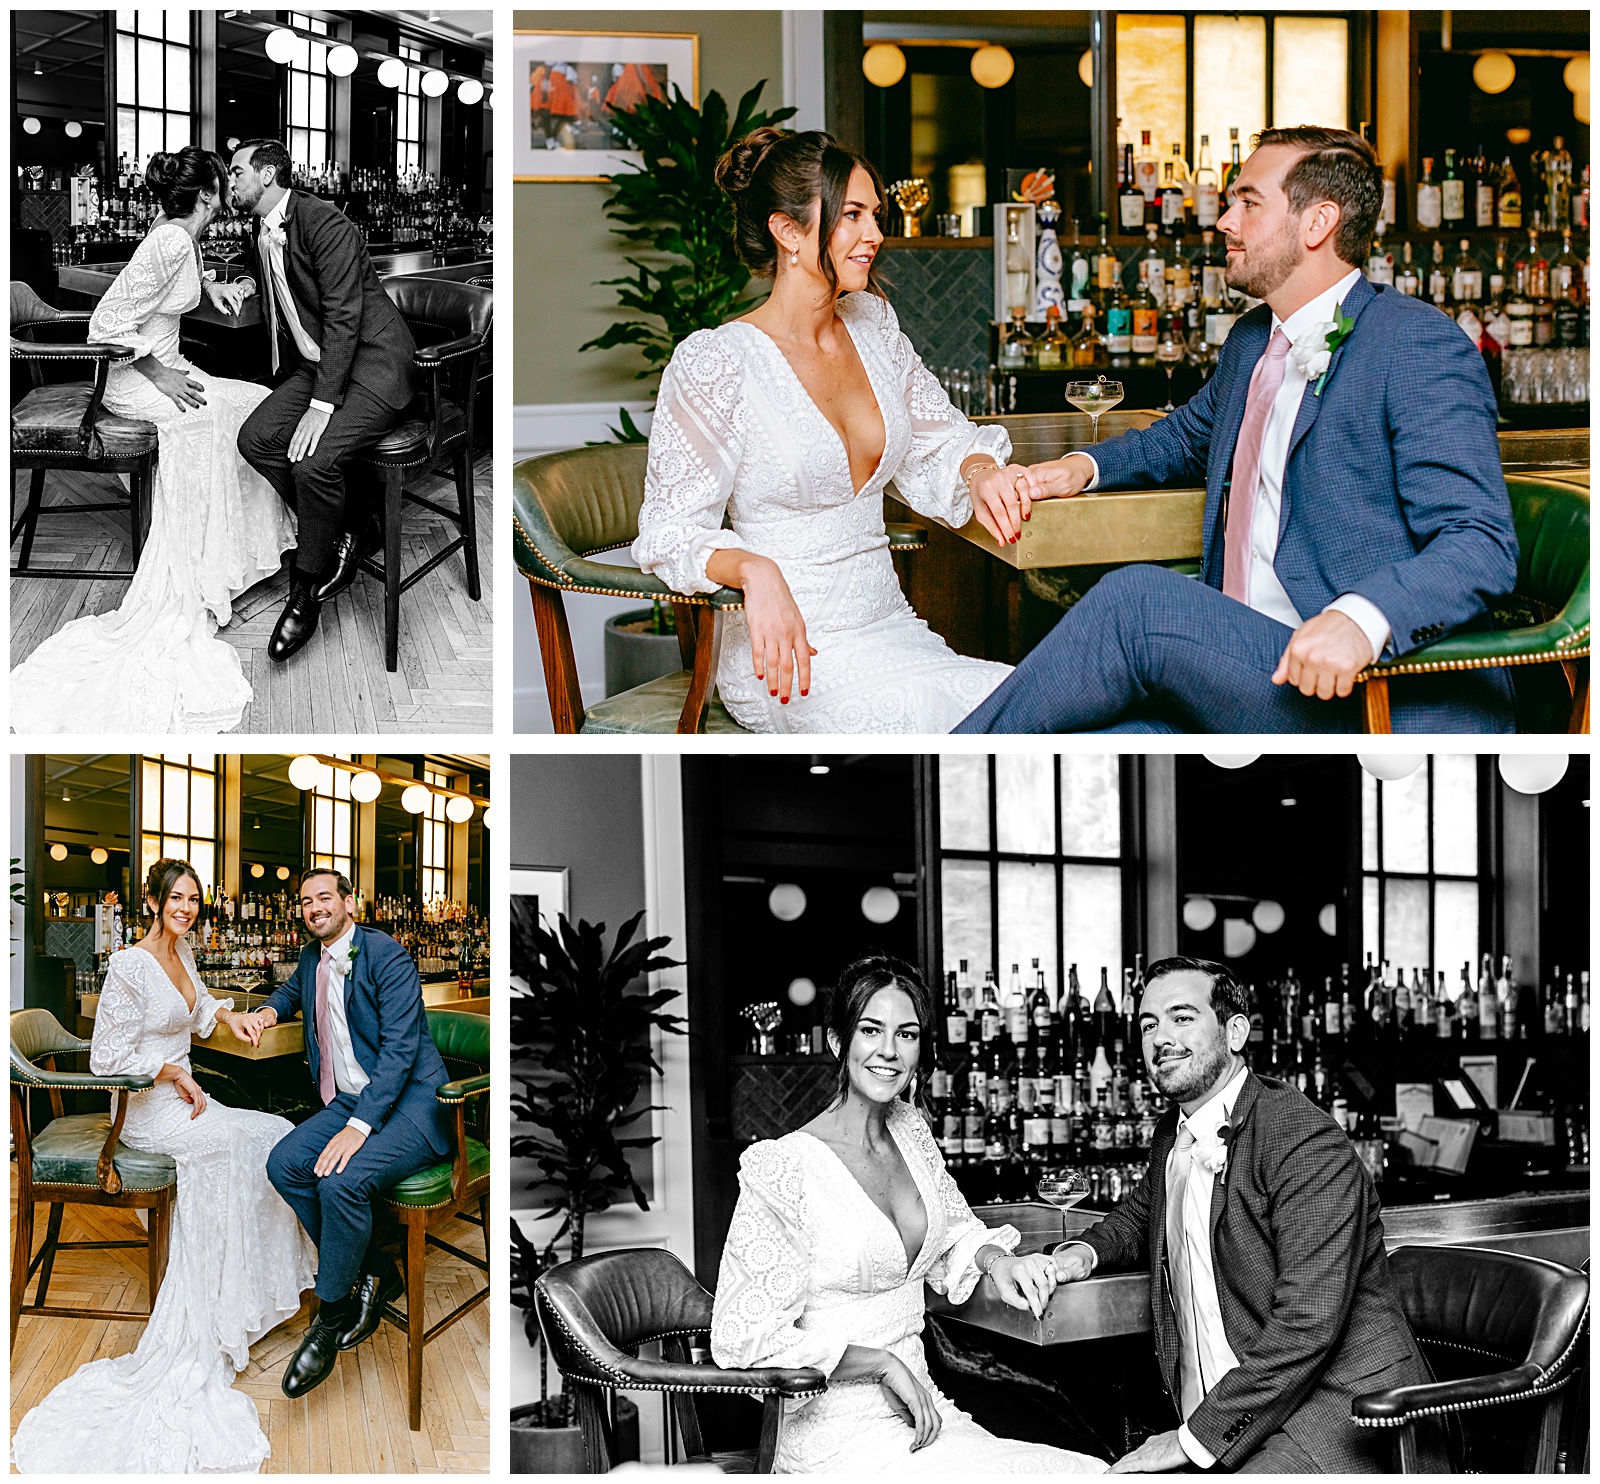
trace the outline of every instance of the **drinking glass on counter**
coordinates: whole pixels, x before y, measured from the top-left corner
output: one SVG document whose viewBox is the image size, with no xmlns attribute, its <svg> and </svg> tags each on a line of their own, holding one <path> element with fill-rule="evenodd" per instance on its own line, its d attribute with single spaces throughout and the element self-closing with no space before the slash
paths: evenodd
<svg viewBox="0 0 1600 1484">
<path fill-rule="evenodd" d="M 1098 421 L 1100 416 L 1111 410 L 1120 403 L 1124 395 L 1123 385 L 1118 381 L 1111 381 L 1102 375 L 1095 381 L 1070 381 L 1065 388 L 1065 397 L 1068 403 L 1089 415 L 1092 422 L 1092 443 L 1098 442 Z"/>
<path fill-rule="evenodd" d="M 1177 365 L 1182 363 L 1186 357 L 1187 351 L 1181 327 L 1170 318 L 1155 349 L 1156 360 L 1165 367 L 1168 385 L 1168 393 L 1164 411 L 1171 412 L 1175 410 L 1172 398 L 1172 378 Z"/>
<path fill-rule="evenodd" d="M 1090 1187 L 1088 1177 L 1079 1169 L 1067 1167 L 1043 1173 L 1038 1179 L 1036 1189 L 1039 1199 L 1060 1209 L 1065 1210 L 1079 1203 L 1088 1195 Z"/>
</svg>

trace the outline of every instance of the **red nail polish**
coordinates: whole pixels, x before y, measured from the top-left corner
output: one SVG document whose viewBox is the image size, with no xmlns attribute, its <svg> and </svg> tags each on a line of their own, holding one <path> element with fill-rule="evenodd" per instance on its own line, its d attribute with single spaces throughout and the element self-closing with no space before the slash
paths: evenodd
<svg viewBox="0 0 1600 1484">
<path fill-rule="evenodd" d="M 781 704 L 788 705 L 789 698 L 786 696 L 781 698 Z"/>
<path fill-rule="evenodd" d="M 805 697 L 809 695 L 809 690 L 802 690 L 801 693 L 802 697 Z"/>
</svg>

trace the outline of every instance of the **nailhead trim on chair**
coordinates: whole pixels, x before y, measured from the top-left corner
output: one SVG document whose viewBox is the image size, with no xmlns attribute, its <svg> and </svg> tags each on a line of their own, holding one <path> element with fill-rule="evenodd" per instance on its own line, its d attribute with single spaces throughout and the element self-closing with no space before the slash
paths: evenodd
<svg viewBox="0 0 1600 1484">
<path fill-rule="evenodd" d="M 12 1070 L 12 1080 L 42 1090 L 49 1090 L 53 1087 L 62 1091 L 75 1091 L 102 1090 L 114 1092 L 125 1092 L 144 1091 L 144 1088 L 128 1088 L 119 1084 L 101 1084 L 89 1082 L 74 1082 L 68 1086 L 63 1087 L 59 1084 L 36 1080 L 14 1066 Z M 72 1054 L 71 1048 L 51 1054 Z"/>
<path fill-rule="evenodd" d="M 564 575 L 557 564 L 549 559 L 532 539 L 513 511 L 514 526 L 526 544 L 539 555 L 551 572 L 558 574 L 558 581 L 519 569 L 528 580 L 560 591 L 587 593 L 649 601 L 652 595 L 639 593 L 635 591 L 578 585 Z M 709 606 L 705 595 L 686 595 L 671 593 L 658 596 L 660 601 L 680 602 L 698 606 Z M 719 604 L 719 611 L 741 611 L 744 604 Z M 593 550 L 599 552 L 621 549 L 621 546 L 604 546 Z M 587 559 L 591 552 L 577 553 Z"/>
<path fill-rule="evenodd" d="M 1417 1418 L 1448 1415 L 1541 1397 L 1562 1389 L 1572 1377 L 1564 1368 L 1587 1328 L 1589 1306 L 1586 1302 L 1584 1314 L 1576 1326 L 1566 1349 L 1532 1386 L 1524 1391 L 1496 1397 L 1415 1409 L 1395 1418 L 1368 1418 L 1352 1416 L 1352 1421 L 1362 1427 L 1391 1429 L 1405 1426 Z M 1467 1350 L 1474 1347 L 1461 1346 L 1445 1341 L 1428 1341 L 1427 1343 Z M 1499 1359 L 1493 1352 L 1478 1352 Z"/>
<path fill-rule="evenodd" d="M 782 1394 L 777 1387 L 723 1386 L 712 1384 L 697 1384 L 693 1388 L 636 1380 L 608 1365 L 592 1352 L 572 1330 L 556 1306 L 546 1297 L 541 1295 L 553 1318 L 570 1341 L 611 1384 L 630 1390 L 651 1390 L 676 1393 L 690 1390 L 733 1394 L 754 1395 Z M 609 1384 L 597 1377 L 576 1376 L 571 1379 L 598 1384 Z M 670 1334 L 699 1334 L 707 1331 L 695 1330 L 666 1332 Z"/>
<path fill-rule="evenodd" d="M 1355 677 L 1357 682 L 1394 676 L 1545 663 L 1589 657 L 1589 626 L 1585 625 L 1581 632 L 1567 639 L 1555 641 L 1560 653 L 1478 659 L 1401 663 L 1382 668 L 1368 668 Z M 1582 649 L 1568 649 L 1564 646 L 1582 644 Z"/>
<path fill-rule="evenodd" d="M 102 1190 L 98 1183 L 91 1184 L 79 1182 L 53 1181 L 37 1181 L 34 1186 L 35 1190 L 69 1189 Z M 122 1185 L 120 1193 L 147 1193 L 171 1188 L 175 1185 L 176 1174 L 173 1180 L 165 1184 L 151 1187 Z M 36 1196 L 36 1203 L 43 1203 L 44 1198 Z"/>
</svg>

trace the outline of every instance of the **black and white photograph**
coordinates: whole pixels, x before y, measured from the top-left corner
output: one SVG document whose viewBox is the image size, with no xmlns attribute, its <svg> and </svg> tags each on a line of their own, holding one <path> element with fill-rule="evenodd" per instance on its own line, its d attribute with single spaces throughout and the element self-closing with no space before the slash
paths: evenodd
<svg viewBox="0 0 1600 1484">
<path fill-rule="evenodd" d="M 492 586 L 486 541 L 492 498 L 492 12 L 454 12 L 448 24 L 393 12 L 14 11 L 11 416 L 13 478 L 10 727 L 17 734 L 116 731 L 152 734 L 478 732 L 492 725 Z"/>
</svg>

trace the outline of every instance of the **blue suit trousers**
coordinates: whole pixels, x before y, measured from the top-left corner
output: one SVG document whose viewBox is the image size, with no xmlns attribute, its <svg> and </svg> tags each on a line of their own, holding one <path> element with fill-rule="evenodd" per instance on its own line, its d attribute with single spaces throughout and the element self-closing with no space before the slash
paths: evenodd
<svg viewBox="0 0 1600 1484">
<path fill-rule="evenodd" d="M 372 1199 L 377 1193 L 439 1160 L 422 1133 L 406 1116 L 395 1116 L 371 1133 L 343 1171 L 320 1177 L 313 1171 L 317 1158 L 333 1136 L 346 1126 L 357 1101 L 353 1094 L 341 1093 L 327 1106 L 283 1137 L 270 1153 L 266 1168 L 271 1183 L 293 1210 L 319 1251 L 316 1293 L 325 1303 L 347 1298 L 359 1278 L 372 1234 Z"/>
</svg>

